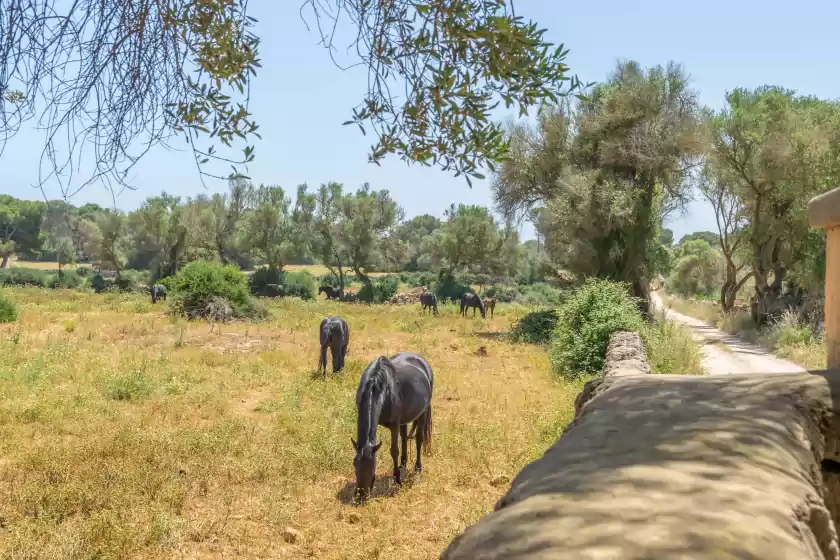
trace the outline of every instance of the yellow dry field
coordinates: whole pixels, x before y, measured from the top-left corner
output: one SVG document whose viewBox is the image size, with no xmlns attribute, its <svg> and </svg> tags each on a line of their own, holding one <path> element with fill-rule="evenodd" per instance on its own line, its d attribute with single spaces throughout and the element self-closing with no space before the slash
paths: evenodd
<svg viewBox="0 0 840 560">
<path fill-rule="evenodd" d="M 20 321 L 0 327 L 0 555 L 7 559 L 237 558 L 436 558 L 453 537 L 490 510 L 521 466 L 543 454 L 570 419 L 578 387 L 552 376 L 545 350 L 535 346 L 510 344 L 499 337 L 524 309 L 500 307 L 494 320 L 461 319 L 453 306 L 444 306 L 439 317 L 422 317 L 418 308 L 284 300 L 269 303 L 273 318 L 265 323 L 215 326 L 174 321 L 144 296 L 27 289 L 4 290 L 19 303 Z M 350 504 L 353 482 L 351 437 L 355 434 L 355 392 L 362 370 L 373 358 L 408 349 L 428 358 L 435 371 L 433 455 L 424 459 L 424 472 L 401 488 L 390 488 L 390 454 L 379 453 L 376 497 L 363 507 Z M 325 377 L 316 374 L 319 321 L 328 314 L 342 315 L 352 328 L 346 372 Z M 388 449 L 389 432 L 380 428 L 384 449 Z"/>
<path fill-rule="evenodd" d="M 330 273 L 329 269 L 326 266 L 314 264 L 312 265 L 286 265 L 283 270 L 290 271 L 307 271 L 316 276 L 320 276 Z M 377 277 L 389 274 L 385 272 L 372 272 L 368 274 L 371 277 Z M 344 272 L 346 275 L 353 276 L 354 274 L 352 270 L 348 270 Z"/>
<path fill-rule="evenodd" d="M 9 262 L 8 266 L 13 267 L 30 268 L 46 270 L 58 270 L 58 262 L 24 261 L 13 259 Z M 77 265 L 66 265 L 66 269 L 72 269 L 78 267 L 90 267 L 90 264 L 82 263 Z"/>
</svg>

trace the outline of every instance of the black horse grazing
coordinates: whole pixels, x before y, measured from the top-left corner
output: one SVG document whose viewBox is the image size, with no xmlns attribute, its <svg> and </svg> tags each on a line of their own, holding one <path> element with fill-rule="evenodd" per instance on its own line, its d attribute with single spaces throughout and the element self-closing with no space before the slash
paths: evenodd
<svg viewBox="0 0 840 560">
<path fill-rule="evenodd" d="M 481 298 L 477 294 L 469 293 L 465 293 L 461 296 L 460 305 L 460 314 L 466 317 L 466 311 L 468 307 L 472 307 L 474 312 L 473 316 L 475 317 L 476 308 L 481 311 L 482 318 L 486 318 L 485 308 Z"/>
<path fill-rule="evenodd" d="M 342 288 L 335 288 L 331 286 L 320 286 L 318 293 L 319 296 L 322 293 L 326 293 L 328 300 L 333 299 L 340 299 L 344 296 L 344 292 Z"/>
<path fill-rule="evenodd" d="M 423 313 L 425 314 L 426 309 L 428 309 L 436 315 L 438 314 L 437 299 L 435 294 L 427 291 L 420 295 L 419 301 L 420 301 Z"/>
<path fill-rule="evenodd" d="M 328 345 L 331 349 L 332 357 L 332 369 L 333 373 L 343 369 L 345 356 L 346 356 L 350 339 L 350 332 L 349 327 L 344 319 L 334 316 L 329 316 L 322 320 L 320 327 L 320 356 L 318 365 L 318 369 L 323 369 L 324 374 L 326 374 L 326 363 L 327 359 L 326 354 Z"/>
<path fill-rule="evenodd" d="M 372 489 L 375 481 L 376 454 L 382 443 L 375 443 L 378 425 L 388 427 L 391 432 L 391 455 L 393 462 L 395 483 L 402 484 L 400 468 L 406 468 L 408 457 L 408 438 L 415 437 L 417 454 L 414 472 L 422 472 L 421 447 L 428 455 L 431 451 L 432 431 L 432 415 L 431 400 L 433 389 L 433 377 L 432 368 L 425 359 L 415 353 L 401 352 L 389 358 L 381 356 L 369 365 L 363 374 L 356 395 L 357 417 L 357 441 L 351 438 L 356 454 L 354 460 L 357 493 L 363 501 Z M 398 431 L 402 441 L 402 453 L 398 463 L 399 442 Z M 411 433 L 407 433 L 407 424 L 413 422 Z"/>
<path fill-rule="evenodd" d="M 498 301 L 494 298 L 485 298 L 483 301 L 484 306 L 486 311 L 489 311 L 491 315 L 491 320 L 494 315 L 495 306 Z"/>
<path fill-rule="evenodd" d="M 155 304 L 158 299 L 162 299 L 166 302 L 167 294 L 167 290 L 165 286 L 161 284 L 155 284 L 150 288 L 152 304 Z"/>
</svg>

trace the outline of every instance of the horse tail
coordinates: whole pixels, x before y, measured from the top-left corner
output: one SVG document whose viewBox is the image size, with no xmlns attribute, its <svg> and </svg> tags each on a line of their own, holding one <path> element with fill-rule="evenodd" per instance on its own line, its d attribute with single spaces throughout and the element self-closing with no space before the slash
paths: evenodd
<svg viewBox="0 0 840 560">
<path fill-rule="evenodd" d="M 432 406 L 430 402 L 426 412 L 426 416 L 423 428 L 423 443 L 422 447 L 424 455 L 431 455 L 432 451 Z"/>
</svg>

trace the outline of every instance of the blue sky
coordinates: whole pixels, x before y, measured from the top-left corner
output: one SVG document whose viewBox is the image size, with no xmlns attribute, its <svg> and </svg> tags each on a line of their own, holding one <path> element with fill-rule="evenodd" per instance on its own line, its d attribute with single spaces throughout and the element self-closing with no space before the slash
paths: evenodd
<svg viewBox="0 0 840 560">
<path fill-rule="evenodd" d="M 840 3 L 824 1 L 781 2 L 777 0 L 707 1 L 701 4 L 659 0 L 582 2 L 561 2 L 557 0 L 516 0 L 516 12 L 548 28 L 548 39 L 571 48 L 568 63 L 585 82 L 603 79 L 620 58 L 635 59 L 648 66 L 674 60 L 685 65 L 705 105 L 720 107 L 727 89 L 776 84 L 824 98 L 836 98 L 840 89 L 836 60 L 840 42 L 835 23 L 840 19 Z M 248 171 L 254 181 L 283 185 L 292 193 L 296 185 L 307 182 L 311 187 L 334 179 L 352 189 L 368 181 L 375 189 L 388 188 L 409 216 L 426 213 L 439 216 L 451 202 L 492 205 L 488 181 L 474 183 L 473 188 L 443 172 L 390 159 L 379 168 L 366 162 L 370 141 L 353 128 L 341 126 L 365 92 L 366 74 L 363 68 L 343 72 L 334 67 L 325 50 L 317 46 L 317 33 L 307 30 L 299 15 L 300 1 L 257 0 L 251 3 L 251 14 L 260 20 L 256 32 L 261 38 L 262 69 L 252 88 L 252 109 L 260 125 L 263 138 L 256 146 L 257 158 Z M 122 192 L 116 202 L 121 209 L 135 208 L 145 197 L 165 191 L 187 197 L 203 191 L 190 154 L 158 148 L 137 166 L 133 182 L 138 190 Z M 4 171 L 5 192 L 24 198 L 40 198 L 40 193 L 31 188 L 38 178 L 38 159 L 42 146 L 42 134 L 28 129 L 11 141 L 0 161 Z M 690 204 L 685 215 L 670 220 L 676 238 L 691 231 L 714 228 L 713 215 L 703 202 Z M 110 192 L 94 184 L 75 196 L 70 202 L 111 204 Z M 61 195 L 57 185 L 47 185 L 47 195 L 52 199 Z M 209 182 L 209 191 L 225 190 L 224 182 Z M 530 227 L 521 232 L 531 238 Z"/>
</svg>

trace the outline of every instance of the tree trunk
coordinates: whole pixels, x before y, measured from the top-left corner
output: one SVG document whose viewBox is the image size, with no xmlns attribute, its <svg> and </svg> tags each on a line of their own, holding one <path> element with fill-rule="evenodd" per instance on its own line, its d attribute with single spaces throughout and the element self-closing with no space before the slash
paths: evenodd
<svg viewBox="0 0 840 560">
<path fill-rule="evenodd" d="M 364 285 L 363 289 L 359 292 L 366 291 L 370 296 L 370 302 L 374 301 L 373 300 L 373 289 L 372 282 L 368 276 L 362 272 L 360 268 L 354 267 L 353 269 L 356 275 L 359 279 Z M 367 288 L 367 290 L 364 289 Z"/>
</svg>

